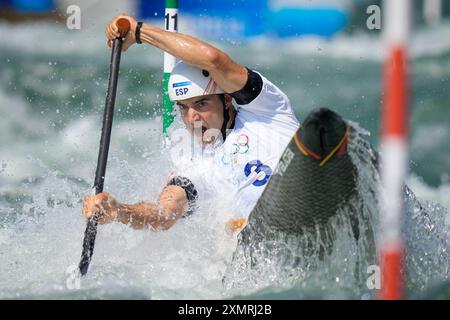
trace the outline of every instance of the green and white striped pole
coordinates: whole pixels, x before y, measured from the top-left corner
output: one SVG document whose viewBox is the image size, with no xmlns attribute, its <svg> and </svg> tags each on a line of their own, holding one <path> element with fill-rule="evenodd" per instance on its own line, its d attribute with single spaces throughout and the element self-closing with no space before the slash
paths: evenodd
<svg viewBox="0 0 450 320">
<path fill-rule="evenodd" d="M 164 52 L 164 65 L 163 88 L 163 133 L 167 135 L 167 131 L 168 127 L 172 124 L 173 120 L 173 104 L 170 100 L 168 94 L 168 83 L 170 75 L 174 67 L 176 62 L 176 58 L 168 53 Z M 165 30 L 171 32 L 178 32 L 178 0 L 165 0 L 166 7 L 165 12 Z"/>
</svg>

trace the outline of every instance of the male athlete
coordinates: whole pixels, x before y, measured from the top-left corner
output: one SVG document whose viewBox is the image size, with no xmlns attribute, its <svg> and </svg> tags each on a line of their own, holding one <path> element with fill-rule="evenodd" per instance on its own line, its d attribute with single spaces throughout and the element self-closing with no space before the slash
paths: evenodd
<svg viewBox="0 0 450 320">
<path fill-rule="evenodd" d="M 299 124 L 293 112 L 288 98 L 282 91 L 260 74 L 235 62 L 225 53 L 205 42 L 184 34 L 168 32 L 148 24 L 144 24 L 129 16 L 120 15 L 112 20 L 105 31 L 110 48 L 114 39 L 120 36 L 116 23 L 117 19 L 124 18 L 129 20 L 131 27 L 123 42 L 123 51 L 127 50 L 131 45 L 145 43 L 152 45 L 182 60 L 175 67 L 169 79 L 169 97 L 177 105 L 186 128 L 204 145 L 221 143 L 219 148 L 223 155 L 220 165 L 232 171 L 237 183 L 236 192 L 239 198 L 234 200 L 239 206 L 238 218 L 232 223 L 231 228 L 240 229 L 245 225 L 245 221 L 265 187 L 287 145 L 298 128 Z M 121 204 L 106 192 L 84 198 L 83 214 L 87 219 L 95 212 L 102 212 L 99 220 L 101 224 L 116 221 L 128 224 L 137 229 L 148 228 L 154 230 L 166 230 L 175 224 L 177 220 L 195 211 L 195 202 L 202 189 L 197 189 L 189 175 L 173 176 L 163 188 L 155 204 L 145 201 L 134 204 Z"/>
</svg>

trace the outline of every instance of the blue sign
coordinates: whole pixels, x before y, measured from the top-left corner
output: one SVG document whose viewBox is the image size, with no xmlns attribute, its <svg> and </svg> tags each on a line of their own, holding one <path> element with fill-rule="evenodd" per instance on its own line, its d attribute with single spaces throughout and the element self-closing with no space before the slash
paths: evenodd
<svg viewBox="0 0 450 320">
<path fill-rule="evenodd" d="M 191 85 L 191 82 L 190 81 L 187 81 L 183 82 L 175 83 L 171 86 L 173 86 L 173 88 L 175 88 L 183 86 Z"/>
</svg>

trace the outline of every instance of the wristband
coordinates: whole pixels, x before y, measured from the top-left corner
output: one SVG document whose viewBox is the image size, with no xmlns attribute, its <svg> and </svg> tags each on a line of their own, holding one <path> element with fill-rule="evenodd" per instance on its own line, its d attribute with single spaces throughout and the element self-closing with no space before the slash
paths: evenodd
<svg viewBox="0 0 450 320">
<path fill-rule="evenodd" d="M 135 30 L 135 37 L 136 43 L 141 44 L 142 42 L 140 38 L 141 28 L 143 24 L 143 22 L 138 22 Z"/>
<path fill-rule="evenodd" d="M 195 208 L 195 203 L 198 197 L 198 193 L 193 183 L 187 178 L 179 176 L 175 176 L 177 177 L 172 178 L 167 185 L 173 185 L 178 186 L 184 189 L 186 193 L 186 195 L 188 202 L 188 206 L 189 206 L 188 210 L 184 216 L 187 216 L 193 213 L 193 211 Z"/>
</svg>

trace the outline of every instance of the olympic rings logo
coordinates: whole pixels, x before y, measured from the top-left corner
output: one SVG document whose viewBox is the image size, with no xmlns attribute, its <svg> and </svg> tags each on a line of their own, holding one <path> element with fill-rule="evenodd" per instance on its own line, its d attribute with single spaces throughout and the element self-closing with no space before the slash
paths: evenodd
<svg viewBox="0 0 450 320">
<path fill-rule="evenodd" d="M 233 154 L 233 155 L 238 153 L 240 154 L 244 154 L 248 152 L 250 147 L 249 146 L 249 137 L 245 134 L 240 134 L 236 139 L 236 143 L 233 143 L 232 148 L 233 148 L 231 153 Z"/>
</svg>

